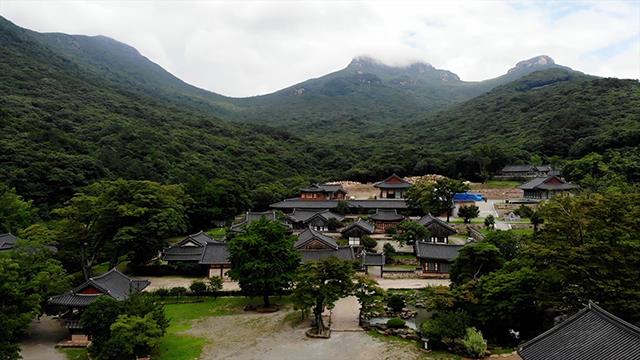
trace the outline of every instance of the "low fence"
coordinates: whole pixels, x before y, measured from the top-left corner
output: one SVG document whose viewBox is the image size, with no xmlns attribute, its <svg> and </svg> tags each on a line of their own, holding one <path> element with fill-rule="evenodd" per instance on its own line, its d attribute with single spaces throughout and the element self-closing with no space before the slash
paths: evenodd
<svg viewBox="0 0 640 360">
<path fill-rule="evenodd" d="M 418 276 L 416 272 L 416 270 L 406 269 L 396 269 L 390 270 L 384 269 L 383 272 L 383 278 L 392 279 L 399 279 L 418 278 Z"/>
</svg>

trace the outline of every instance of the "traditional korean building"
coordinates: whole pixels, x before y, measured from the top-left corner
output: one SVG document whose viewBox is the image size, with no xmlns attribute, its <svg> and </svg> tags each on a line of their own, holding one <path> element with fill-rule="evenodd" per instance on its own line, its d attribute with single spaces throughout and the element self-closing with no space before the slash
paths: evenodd
<svg viewBox="0 0 640 360">
<path fill-rule="evenodd" d="M 284 227 L 285 227 L 289 230 L 293 229 L 291 225 L 279 219 L 276 210 L 269 210 L 271 211 L 259 212 L 246 212 L 244 217 L 242 221 L 238 223 L 231 225 L 230 231 L 235 232 L 240 232 L 244 231 L 245 227 L 253 222 L 264 218 L 271 221 L 280 221 Z"/>
<path fill-rule="evenodd" d="M 348 240 L 349 245 L 352 246 L 359 247 L 361 238 L 366 235 L 372 235 L 375 230 L 375 225 L 371 223 L 358 218 L 355 222 L 353 222 L 341 230 L 342 237 Z"/>
<path fill-rule="evenodd" d="M 120 301 L 124 300 L 134 293 L 140 292 L 151 283 L 147 280 L 135 280 L 130 278 L 114 268 L 102 275 L 91 278 L 69 292 L 61 295 L 53 296 L 48 300 L 49 313 L 59 315 L 62 326 L 70 330 L 71 337 L 66 343 L 67 345 L 84 346 L 88 345 L 90 339 L 84 332 L 80 324 L 80 318 L 84 310 L 94 301 L 99 297 L 103 296 L 107 296 Z"/>
<path fill-rule="evenodd" d="M 385 233 L 387 230 L 396 226 L 406 218 L 402 215 L 398 214 L 396 210 L 378 210 L 376 213 L 369 216 L 369 220 L 373 221 L 375 228 L 374 233 Z"/>
<path fill-rule="evenodd" d="M 10 250 L 15 247 L 17 241 L 17 237 L 10 233 L 5 233 L 7 234 L 0 234 L 0 251 L 3 251 Z"/>
<path fill-rule="evenodd" d="M 171 264 L 182 262 L 196 263 L 203 266 L 203 272 L 206 270 L 208 277 L 217 276 L 224 277 L 230 268 L 229 254 L 227 244 L 222 241 L 216 240 L 207 234 L 201 231 L 201 232 L 188 236 L 183 240 L 177 244 L 170 247 L 163 252 L 162 259 Z"/>
<path fill-rule="evenodd" d="M 605 360 L 640 359 L 640 328 L 617 317 L 601 308 L 590 301 L 586 307 L 549 330 L 518 347 L 518 353 L 523 360 L 540 360 L 559 359 L 582 360 Z"/>
<path fill-rule="evenodd" d="M 458 232 L 451 225 L 444 221 L 438 218 L 428 214 L 419 219 L 417 222 L 425 227 L 429 230 L 431 237 L 424 240 L 428 242 L 441 243 L 449 244 L 449 236 L 456 234 Z"/>
<path fill-rule="evenodd" d="M 347 192 L 340 184 L 314 184 L 308 187 L 300 189 L 300 200 L 344 200 L 346 196 Z"/>
<path fill-rule="evenodd" d="M 334 219 L 340 222 L 344 221 L 344 216 L 327 210 L 316 211 L 310 210 L 301 210 L 295 209 L 291 214 L 287 216 L 286 220 L 292 225 L 294 229 L 302 229 L 311 228 L 318 231 L 329 231 L 329 223 L 330 219 Z"/>
<path fill-rule="evenodd" d="M 362 199 L 360 200 L 345 200 L 350 210 L 350 213 L 357 214 L 366 214 L 373 210 L 381 210 L 414 211 L 409 207 L 404 199 Z M 335 209 L 338 205 L 339 200 L 308 201 L 297 198 L 291 198 L 269 205 L 273 209 L 280 210 L 289 214 L 295 210 L 319 211 Z"/>
<path fill-rule="evenodd" d="M 303 263 L 311 261 L 315 261 L 334 256 L 341 260 L 354 260 L 355 258 L 353 250 L 350 246 L 340 246 L 336 243 L 335 239 L 312 229 L 307 229 L 298 235 L 298 239 L 294 245 L 300 252 Z"/>
<path fill-rule="evenodd" d="M 544 177 L 552 175 L 555 175 L 553 170 L 550 165 L 534 165 L 529 164 L 525 165 L 507 165 L 499 172 L 498 177 L 501 178 L 505 178 L 520 179 L 525 178 Z"/>
<path fill-rule="evenodd" d="M 458 254 L 463 245 L 454 245 L 428 242 L 418 241 L 414 244 L 416 256 L 419 260 L 421 269 L 423 274 L 449 274 L 451 264 Z"/>
<path fill-rule="evenodd" d="M 362 257 L 362 262 L 365 274 L 375 277 L 383 278 L 384 276 L 385 255 L 373 253 L 363 252 Z"/>
<path fill-rule="evenodd" d="M 385 179 L 381 181 L 375 183 L 374 186 L 380 190 L 379 198 L 384 199 L 403 199 L 406 192 L 412 185 L 412 184 L 395 174 L 393 174 Z"/>
<path fill-rule="evenodd" d="M 527 199 L 539 200 L 548 199 L 558 194 L 570 192 L 578 187 L 577 185 L 567 182 L 558 176 L 552 175 L 552 176 L 537 178 L 531 180 L 518 187 L 524 191 L 524 198 Z"/>
</svg>

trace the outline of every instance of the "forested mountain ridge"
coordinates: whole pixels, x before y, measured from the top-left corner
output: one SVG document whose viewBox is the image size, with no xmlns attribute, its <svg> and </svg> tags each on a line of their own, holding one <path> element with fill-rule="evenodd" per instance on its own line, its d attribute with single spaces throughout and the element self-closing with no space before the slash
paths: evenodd
<svg viewBox="0 0 640 360">
<path fill-rule="evenodd" d="M 403 175 L 434 173 L 479 180 L 507 163 L 554 158 L 576 159 L 592 151 L 602 154 L 608 149 L 624 149 L 625 154 L 637 154 L 638 135 L 638 82 L 629 80 L 596 79 L 554 64 L 550 58 L 538 57 L 522 62 L 500 78 L 477 83 L 462 82 L 455 74 L 420 63 L 401 68 L 387 66 L 366 58 L 357 58 L 344 70 L 259 98 L 231 99 L 184 83 L 125 44 L 107 38 L 35 33 L 0 18 L 0 179 L 40 206 L 56 206 L 67 200 L 76 189 L 101 178 L 148 179 L 168 183 L 188 183 L 192 178 L 223 179 L 236 187 L 234 196 L 245 195 L 242 206 L 261 205 L 292 194 L 299 185 L 318 180 L 350 179 L 364 181 L 378 180 L 393 172 Z M 440 102 L 441 110 L 407 110 L 407 102 L 424 104 L 426 100 L 471 96 L 474 91 L 486 93 L 453 106 Z M 273 112 L 259 113 L 265 118 L 253 124 L 232 122 L 227 120 L 250 122 L 248 107 L 272 106 Z M 406 110 L 415 112 L 399 121 L 390 120 Z M 412 96 L 397 95 L 405 86 L 415 90 Z M 300 103 L 293 107 L 286 104 L 291 98 Z"/>
<path fill-rule="evenodd" d="M 16 188 L 19 193 L 41 205 L 59 204 L 70 197 L 77 188 L 101 178 L 149 179 L 164 182 L 185 182 L 193 176 L 230 179 L 243 188 L 297 176 L 304 178 L 319 173 L 317 167 L 322 167 L 322 159 L 318 160 L 314 146 L 283 132 L 228 123 L 215 117 L 200 104 L 193 105 L 190 99 L 174 98 L 170 101 L 158 96 L 161 91 L 153 91 L 139 85 L 142 81 L 123 75 L 128 71 L 116 63 L 100 71 L 57 47 L 42 44 L 39 34 L 26 31 L 2 19 L 0 23 L 0 118 L 0 180 Z M 51 35 L 56 39 L 64 39 L 63 35 Z M 104 40 L 116 46 L 111 40 Z"/>
<path fill-rule="evenodd" d="M 238 113 L 231 117 L 254 123 L 268 123 L 273 126 L 284 127 L 295 133 L 352 133 L 356 130 L 369 132 L 380 125 L 405 122 L 421 117 L 426 113 L 441 110 L 452 104 L 464 101 L 486 92 L 497 86 L 504 84 L 536 71 L 553 68 L 570 69 L 556 64 L 549 56 L 539 56 L 520 62 L 505 74 L 497 78 L 476 82 L 463 81 L 455 74 L 449 71 L 437 69 L 428 63 L 417 62 L 404 66 L 389 66 L 369 57 L 357 57 L 345 68 L 319 78 L 311 79 L 267 95 L 236 100 Z"/>
</svg>

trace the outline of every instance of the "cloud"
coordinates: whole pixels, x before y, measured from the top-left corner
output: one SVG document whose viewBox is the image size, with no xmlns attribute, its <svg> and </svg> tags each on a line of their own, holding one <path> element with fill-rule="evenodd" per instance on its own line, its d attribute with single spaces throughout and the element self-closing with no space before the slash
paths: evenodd
<svg viewBox="0 0 640 360">
<path fill-rule="evenodd" d="M 464 80 L 481 80 L 501 75 L 518 61 L 540 54 L 550 55 L 559 63 L 590 74 L 640 79 L 640 3 L 634 1 L 580 2 L 504 2 L 452 1 L 409 2 L 233 1 L 158 1 L 115 2 L 87 1 L 2 1 L 1 14 L 21 26 L 38 31 L 108 36 L 136 47 L 141 53 L 188 83 L 229 96 L 247 96 L 266 93 L 343 68 L 354 57 L 365 53 L 391 65 L 402 65 L 418 60 L 455 72 Z"/>
</svg>

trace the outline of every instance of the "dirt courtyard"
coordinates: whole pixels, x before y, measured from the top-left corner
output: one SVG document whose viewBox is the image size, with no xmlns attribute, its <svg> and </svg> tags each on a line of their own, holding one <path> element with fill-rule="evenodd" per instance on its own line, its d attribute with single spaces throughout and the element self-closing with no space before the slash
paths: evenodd
<svg viewBox="0 0 640 360">
<path fill-rule="evenodd" d="M 308 321 L 296 324 L 298 314 L 289 309 L 272 314 L 248 314 L 207 318 L 196 322 L 188 333 L 201 337 L 207 338 L 210 342 L 204 349 L 200 359 L 251 360 L 274 360 L 293 359 L 316 360 L 332 359 L 337 360 L 354 360 L 389 359 L 408 360 L 417 359 L 420 354 L 418 350 L 409 349 L 405 346 L 387 343 L 372 337 L 363 331 L 347 331 L 343 332 L 333 331 L 330 339 L 310 339 L 305 336 L 305 332 L 309 327 Z"/>
</svg>

